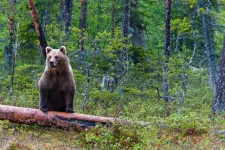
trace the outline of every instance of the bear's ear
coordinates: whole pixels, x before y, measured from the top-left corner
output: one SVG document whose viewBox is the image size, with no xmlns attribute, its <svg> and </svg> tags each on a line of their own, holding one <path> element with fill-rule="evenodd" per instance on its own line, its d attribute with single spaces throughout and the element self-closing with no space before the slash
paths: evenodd
<svg viewBox="0 0 225 150">
<path fill-rule="evenodd" d="M 47 46 L 46 49 L 46 54 L 47 54 L 53 49 L 51 47 Z"/>
<path fill-rule="evenodd" d="M 61 46 L 60 49 L 61 52 L 65 55 L 66 55 L 66 47 L 65 46 Z"/>
</svg>

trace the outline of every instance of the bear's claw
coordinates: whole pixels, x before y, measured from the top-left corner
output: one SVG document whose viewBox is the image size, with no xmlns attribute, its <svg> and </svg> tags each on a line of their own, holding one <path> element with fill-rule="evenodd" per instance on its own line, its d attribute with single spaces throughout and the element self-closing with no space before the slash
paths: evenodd
<svg viewBox="0 0 225 150">
<path fill-rule="evenodd" d="M 66 112 L 69 113 L 74 113 L 73 109 L 67 109 Z"/>
<path fill-rule="evenodd" d="M 45 113 L 48 113 L 48 108 L 40 108 L 41 111 Z"/>
</svg>

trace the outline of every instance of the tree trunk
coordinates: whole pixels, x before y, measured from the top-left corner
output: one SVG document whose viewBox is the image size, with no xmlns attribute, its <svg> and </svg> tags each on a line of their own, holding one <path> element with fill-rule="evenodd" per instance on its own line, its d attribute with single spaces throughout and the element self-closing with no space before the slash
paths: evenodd
<svg viewBox="0 0 225 150">
<path fill-rule="evenodd" d="M 170 45 L 170 27 L 171 11 L 171 0 L 167 0 L 166 5 L 166 12 L 165 29 L 165 45 L 164 54 L 165 58 L 164 61 L 163 78 L 163 97 L 166 102 L 170 101 L 169 100 L 169 85 L 167 77 L 169 68 L 168 67 L 168 63 L 170 55 L 170 49 L 169 51 Z"/>
<path fill-rule="evenodd" d="M 137 0 L 133 0 L 131 4 L 131 13 L 130 26 L 132 29 L 132 34 L 131 39 L 133 47 L 134 46 L 141 46 L 145 48 L 146 48 L 146 45 L 144 37 L 144 28 L 142 24 L 143 24 L 143 20 L 141 18 L 140 14 L 137 13 L 137 11 L 139 8 L 139 1 Z"/>
<path fill-rule="evenodd" d="M 12 66 L 13 52 L 13 47 L 15 40 L 15 33 L 14 35 L 15 27 L 15 0 L 10 0 L 10 7 L 8 19 L 8 42 L 6 47 L 5 48 L 4 58 L 5 60 L 5 68 L 6 70 L 10 70 Z"/>
<path fill-rule="evenodd" d="M 48 14 L 49 12 L 48 11 L 48 7 L 46 6 L 45 12 L 43 16 L 43 27 L 42 25 L 43 29 L 43 32 L 45 32 L 45 28 L 47 23 L 48 23 L 48 18 L 49 20 L 48 16 L 49 18 Z"/>
<path fill-rule="evenodd" d="M 11 69 L 12 73 L 11 76 L 10 91 L 10 98 L 9 98 L 11 102 L 12 98 L 14 89 L 13 87 L 14 83 L 14 76 L 15 72 L 16 60 L 17 51 L 18 43 L 18 32 L 17 32 L 19 28 L 19 22 L 18 25 L 16 29 L 15 30 L 15 42 L 13 48 L 12 64 L 12 68 Z"/>
<path fill-rule="evenodd" d="M 79 44 L 80 50 L 78 56 L 78 60 L 81 64 L 82 58 L 83 60 L 84 50 L 84 34 L 86 30 L 87 26 L 87 1 L 85 0 L 81 0 L 81 8 L 80 23 L 80 28 L 81 30 Z"/>
<path fill-rule="evenodd" d="M 67 35 L 69 32 L 69 27 L 71 26 L 72 22 L 72 14 L 73 0 L 61 0 L 61 31 L 64 31 Z"/>
<path fill-rule="evenodd" d="M 96 116 L 82 114 L 74 113 L 58 112 L 54 111 L 50 111 L 46 114 L 41 111 L 41 110 L 37 109 L 18 107 L 2 105 L 0 105 L 0 120 L 8 120 L 11 122 L 19 123 L 24 124 L 37 124 L 43 126 L 54 126 L 64 128 L 69 128 L 74 127 L 78 129 L 87 128 L 93 126 L 94 126 L 98 123 L 102 124 L 103 125 L 110 125 L 113 123 L 117 123 L 121 125 L 132 125 L 147 126 L 151 123 L 143 122 L 128 121 L 124 120 L 115 118 Z"/>
<path fill-rule="evenodd" d="M 81 9 L 80 24 L 80 29 L 82 29 L 86 30 L 87 24 L 87 1 L 85 0 L 81 0 Z"/>
<path fill-rule="evenodd" d="M 132 28 L 133 30 L 131 39 L 132 41 L 132 45 L 138 47 L 136 46 L 140 46 L 146 48 L 146 45 L 144 37 L 144 31 L 140 29 L 133 27 Z"/>
<path fill-rule="evenodd" d="M 102 1 L 100 0 L 98 0 L 98 13 L 97 17 L 98 21 L 97 26 L 97 31 L 100 32 L 100 24 L 102 23 L 101 20 L 101 11 L 102 13 L 101 9 L 101 5 Z"/>
<path fill-rule="evenodd" d="M 130 0 L 123 0 L 123 12 L 122 25 L 123 37 L 126 38 L 128 37 L 129 33 L 130 16 Z M 128 40 L 125 40 L 125 44 L 128 44 Z"/>
<path fill-rule="evenodd" d="M 127 39 L 129 34 L 130 15 L 130 0 L 123 0 L 123 10 L 122 27 L 123 36 L 125 39 L 124 45 L 129 44 L 129 40 Z M 120 69 L 120 75 L 119 84 L 120 82 L 119 92 L 120 96 L 122 95 L 123 91 L 123 78 L 126 73 L 127 73 L 126 66 L 126 62 L 128 58 L 127 57 L 127 48 L 123 48 L 122 53 L 121 51 L 119 59 Z"/>
<path fill-rule="evenodd" d="M 115 28 L 115 0 L 112 0 L 112 7 L 111 20 L 111 33 L 112 31 L 111 36 L 113 38 L 114 38 Z"/>
<path fill-rule="evenodd" d="M 87 100 L 88 93 L 89 89 L 90 79 L 90 72 L 91 66 L 86 69 L 87 73 L 86 77 L 87 76 L 85 87 L 84 90 L 84 96 L 82 105 L 82 109 L 84 112 Z"/>
<path fill-rule="evenodd" d="M 220 68 L 220 70 L 217 83 L 216 88 L 216 92 L 213 103 L 212 109 L 213 113 L 216 113 L 221 112 L 225 110 L 225 77 L 224 79 L 225 73 L 225 35 L 224 38 L 224 43 L 222 53 L 222 60 Z"/>
<path fill-rule="evenodd" d="M 209 15 L 205 13 L 204 13 L 201 15 L 202 19 L 203 29 L 204 31 L 205 47 L 207 57 L 208 67 L 209 76 L 210 80 L 210 84 L 213 91 L 214 96 L 216 92 L 216 85 L 218 72 L 217 69 L 216 58 L 214 46 L 213 30 L 212 21 Z M 205 6 L 205 4 L 203 0 L 200 4 L 200 7 L 205 8 Z M 206 7 L 210 7 L 208 6 L 206 6 Z"/>
<path fill-rule="evenodd" d="M 46 42 L 45 36 L 41 27 L 41 24 L 39 24 L 38 16 L 35 8 L 33 0 L 28 0 L 29 6 L 31 10 L 31 13 L 35 27 L 37 34 L 40 44 L 42 51 L 43 54 L 46 59 L 46 53 L 45 49 L 48 45 L 47 44 L 47 40 Z"/>
</svg>

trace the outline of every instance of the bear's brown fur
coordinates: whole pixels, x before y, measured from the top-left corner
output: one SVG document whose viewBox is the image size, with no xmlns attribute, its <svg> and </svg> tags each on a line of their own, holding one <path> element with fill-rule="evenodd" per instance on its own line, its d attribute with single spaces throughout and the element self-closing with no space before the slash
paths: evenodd
<svg viewBox="0 0 225 150">
<path fill-rule="evenodd" d="M 66 55 L 66 47 L 61 45 L 60 49 L 53 49 L 50 47 L 46 47 L 46 52 L 47 56 L 46 61 L 46 66 L 44 72 L 41 77 L 38 84 L 40 92 L 40 108 L 43 112 L 47 112 L 49 110 L 68 112 L 73 112 L 73 102 L 75 91 L 75 82 L 71 67 L 68 59 Z"/>
</svg>

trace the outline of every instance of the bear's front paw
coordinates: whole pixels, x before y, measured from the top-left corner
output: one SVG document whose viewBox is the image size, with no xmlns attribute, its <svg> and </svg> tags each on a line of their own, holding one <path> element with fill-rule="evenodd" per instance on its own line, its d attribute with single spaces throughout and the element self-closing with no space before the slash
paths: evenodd
<svg viewBox="0 0 225 150">
<path fill-rule="evenodd" d="M 48 113 L 48 108 L 40 108 L 41 111 L 45 113 Z"/>
<path fill-rule="evenodd" d="M 66 109 L 66 112 L 69 113 L 74 113 L 73 109 Z"/>
</svg>

